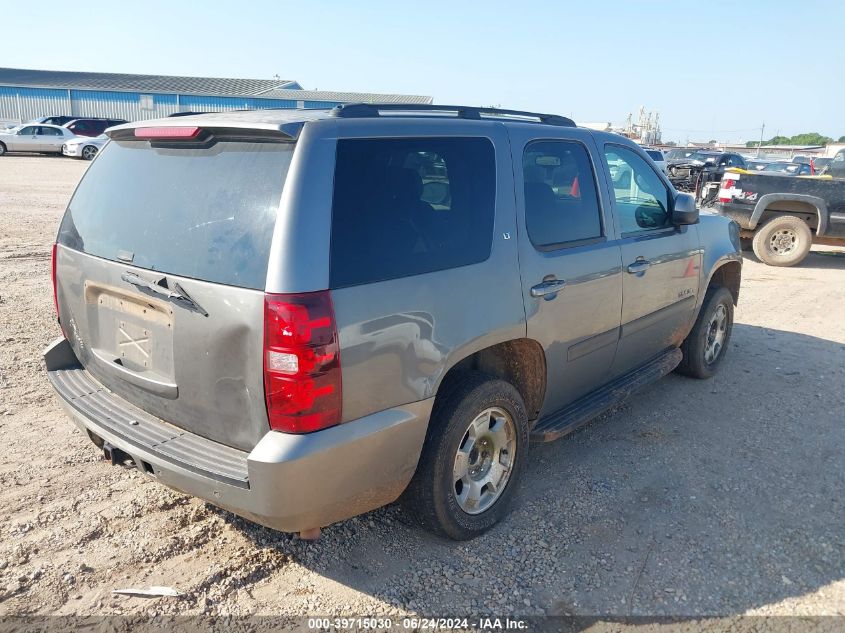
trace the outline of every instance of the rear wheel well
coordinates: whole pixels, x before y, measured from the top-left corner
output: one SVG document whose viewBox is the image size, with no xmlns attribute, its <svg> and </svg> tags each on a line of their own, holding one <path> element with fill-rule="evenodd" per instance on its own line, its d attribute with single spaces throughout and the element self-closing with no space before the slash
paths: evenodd
<svg viewBox="0 0 845 633">
<path fill-rule="evenodd" d="M 733 297 L 733 301 L 735 305 L 738 303 L 741 278 L 741 264 L 735 261 L 731 261 L 724 264 L 717 269 L 711 277 L 708 289 L 712 287 L 725 287 L 730 291 Z"/>
<path fill-rule="evenodd" d="M 538 417 L 545 393 L 546 383 L 546 369 L 545 356 L 539 343 L 530 339 L 517 339 L 494 345 L 476 352 L 463 359 L 450 368 L 441 381 L 438 391 L 438 397 L 459 381 L 460 376 L 468 371 L 479 371 L 491 376 L 507 381 L 515 387 L 522 397 L 525 404 L 528 419 L 532 420 Z"/>
<path fill-rule="evenodd" d="M 786 200 L 774 202 L 763 211 L 758 222 L 758 228 L 770 220 L 780 216 L 787 215 L 799 218 L 806 222 L 815 233 L 818 229 L 819 221 L 819 211 L 816 206 L 808 202 L 798 201 Z"/>
</svg>

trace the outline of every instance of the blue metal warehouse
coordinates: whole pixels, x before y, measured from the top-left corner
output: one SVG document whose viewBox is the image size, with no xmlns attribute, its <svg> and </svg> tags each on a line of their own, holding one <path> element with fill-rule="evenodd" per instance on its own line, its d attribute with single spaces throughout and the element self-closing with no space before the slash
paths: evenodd
<svg viewBox="0 0 845 633">
<path fill-rule="evenodd" d="M 328 108 L 343 103 L 357 102 L 423 104 L 432 103 L 431 97 L 422 96 L 304 90 L 295 80 L 232 79 L 36 70 L 0 68 L 0 121 L 26 121 L 40 116 L 61 115 L 120 118 L 132 121 L 156 118 L 184 111 L 213 111 L 272 108 Z"/>
</svg>

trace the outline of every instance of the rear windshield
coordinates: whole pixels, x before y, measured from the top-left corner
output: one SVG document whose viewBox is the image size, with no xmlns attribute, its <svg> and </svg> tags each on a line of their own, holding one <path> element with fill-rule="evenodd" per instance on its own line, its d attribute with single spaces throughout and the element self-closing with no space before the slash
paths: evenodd
<svg viewBox="0 0 845 633">
<path fill-rule="evenodd" d="M 206 149 L 151 148 L 148 142 L 130 141 L 112 141 L 106 145 L 83 178 L 72 199 L 61 225 L 58 240 L 63 245 L 98 257 L 129 262 L 141 268 L 245 288 L 264 289 L 271 240 L 283 185 L 293 152 L 293 144 L 249 142 L 219 142 Z"/>
</svg>

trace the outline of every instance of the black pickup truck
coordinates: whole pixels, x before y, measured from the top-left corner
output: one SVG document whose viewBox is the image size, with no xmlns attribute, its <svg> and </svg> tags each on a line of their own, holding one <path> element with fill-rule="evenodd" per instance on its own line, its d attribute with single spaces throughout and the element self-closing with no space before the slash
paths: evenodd
<svg viewBox="0 0 845 633">
<path fill-rule="evenodd" d="M 805 258 L 813 244 L 845 246 L 845 150 L 840 150 L 822 176 L 806 177 L 773 173 L 751 172 L 740 169 L 726 171 L 719 183 L 715 208 L 719 213 L 739 223 L 744 248 L 751 247 L 758 258 L 766 264 L 776 266 L 791 266 L 799 263 Z"/>
</svg>

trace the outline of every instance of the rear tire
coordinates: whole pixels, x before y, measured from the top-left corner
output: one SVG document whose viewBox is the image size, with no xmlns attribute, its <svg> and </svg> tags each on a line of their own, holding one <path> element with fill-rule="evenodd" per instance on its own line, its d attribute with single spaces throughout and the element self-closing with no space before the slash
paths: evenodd
<svg viewBox="0 0 845 633">
<path fill-rule="evenodd" d="M 467 540 L 480 535 L 493 526 L 506 515 L 527 455 L 529 439 L 529 428 L 524 402 L 518 391 L 509 383 L 478 372 L 467 372 L 455 384 L 437 397 L 417 470 L 402 500 L 407 511 L 425 528 L 439 535 L 457 540 Z"/>
<path fill-rule="evenodd" d="M 675 370 L 682 375 L 700 379 L 710 378 L 716 373 L 727 351 L 732 331 L 734 307 L 732 294 L 727 288 L 716 286 L 708 289 L 701 309 L 692 330 L 681 346 L 684 358 Z"/>
<path fill-rule="evenodd" d="M 2 156 L 6 153 L 7 149 L 5 145 L 1 141 L 0 144 L 0 156 Z"/>
<path fill-rule="evenodd" d="M 753 239 L 753 251 L 760 261 L 771 266 L 792 266 L 801 262 L 808 254 L 812 245 L 812 232 L 806 222 L 799 218 L 792 216 L 780 216 L 769 221 L 757 230 Z"/>
</svg>

